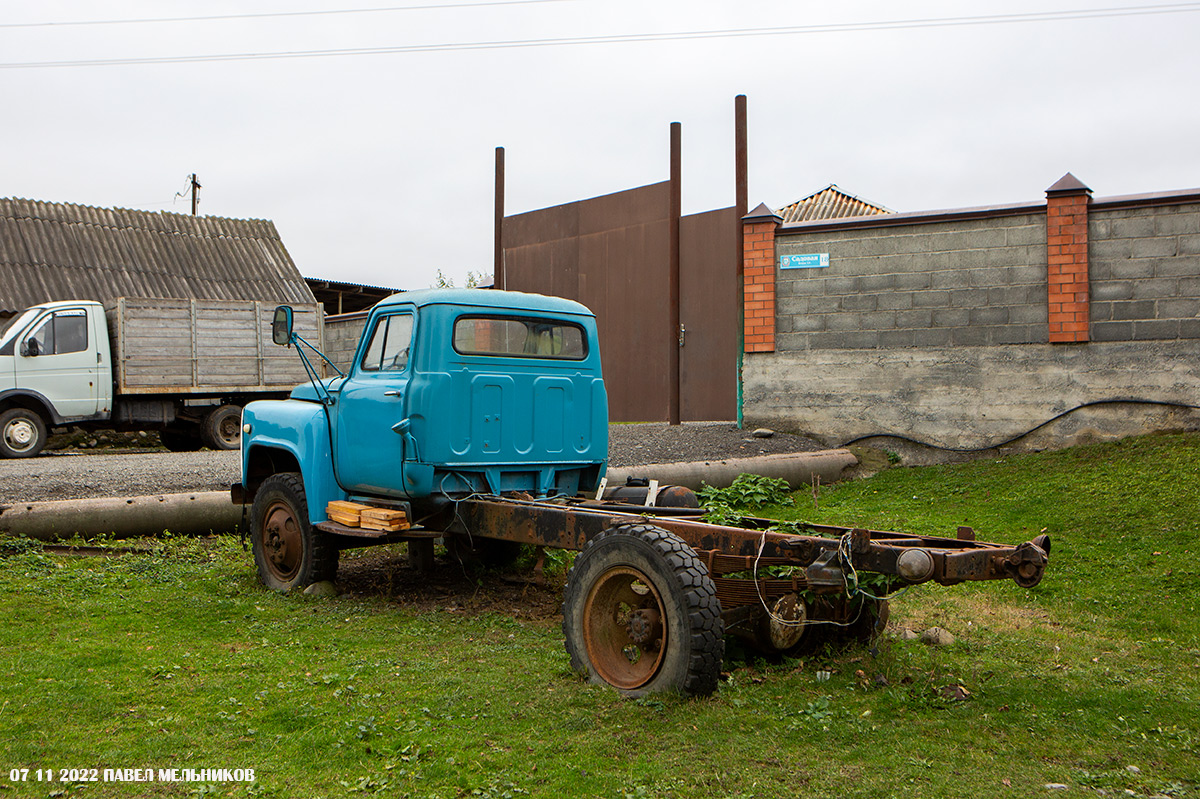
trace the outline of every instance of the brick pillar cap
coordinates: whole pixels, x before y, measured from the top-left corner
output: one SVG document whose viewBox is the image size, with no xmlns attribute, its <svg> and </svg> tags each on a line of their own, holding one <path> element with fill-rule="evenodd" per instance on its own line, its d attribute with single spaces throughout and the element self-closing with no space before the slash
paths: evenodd
<svg viewBox="0 0 1200 799">
<path fill-rule="evenodd" d="M 782 218 L 763 203 L 760 203 L 755 209 L 741 219 L 744 222 L 759 222 L 773 220 L 777 224 L 782 223 Z"/>
<path fill-rule="evenodd" d="M 1072 174 L 1068 172 L 1054 184 L 1046 190 L 1047 197 L 1063 196 L 1067 195 L 1084 194 L 1091 195 L 1092 190 Z"/>
</svg>

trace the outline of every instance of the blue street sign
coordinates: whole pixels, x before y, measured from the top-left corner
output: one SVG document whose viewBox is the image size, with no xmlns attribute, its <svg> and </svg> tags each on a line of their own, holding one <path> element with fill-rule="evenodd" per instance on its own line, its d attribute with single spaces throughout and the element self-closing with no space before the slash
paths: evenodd
<svg viewBox="0 0 1200 799">
<path fill-rule="evenodd" d="M 830 263 L 830 257 L 828 253 L 816 253 L 812 254 L 786 255 L 780 257 L 779 268 L 784 269 L 813 268 L 828 267 Z"/>
</svg>

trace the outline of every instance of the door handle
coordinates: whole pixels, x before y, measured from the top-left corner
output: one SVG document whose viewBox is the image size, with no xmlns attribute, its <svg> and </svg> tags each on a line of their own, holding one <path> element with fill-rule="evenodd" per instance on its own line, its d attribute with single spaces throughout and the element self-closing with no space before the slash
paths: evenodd
<svg viewBox="0 0 1200 799">
<path fill-rule="evenodd" d="M 398 390 L 389 390 L 384 392 L 383 396 L 388 397 L 398 397 L 402 396 L 402 392 Z"/>
</svg>

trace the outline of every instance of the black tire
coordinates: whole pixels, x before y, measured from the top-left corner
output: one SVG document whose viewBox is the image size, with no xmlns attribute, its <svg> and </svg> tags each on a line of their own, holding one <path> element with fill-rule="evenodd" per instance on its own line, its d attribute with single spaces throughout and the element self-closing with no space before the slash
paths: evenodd
<svg viewBox="0 0 1200 799">
<path fill-rule="evenodd" d="M 40 453 L 47 441 L 48 437 L 46 424 L 37 412 L 18 407 L 9 409 L 0 414 L 0 456 L 7 458 L 24 458 L 33 457 Z"/>
<path fill-rule="evenodd" d="M 301 476 L 297 473 L 278 473 L 266 479 L 255 494 L 251 517 L 251 533 L 253 554 L 260 579 L 268 588 L 284 591 L 335 578 L 339 553 L 328 536 L 312 527 L 308 515 L 306 497 Z"/>
<path fill-rule="evenodd" d="M 890 613 L 890 606 L 887 600 L 879 600 L 863 596 L 858 615 L 851 622 L 848 627 L 842 628 L 842 636 L 847 640 L 866 645 L 870 643 L 883 632 L 886 627 Z"/>
<path fill-rule="evenodd" d="M 683 540 L 660 528 L 644 524 L 628 524 L 608 529 L 585 544 L 568 576 L 563 605 L 563 629 L 572 667 L 594 683 L 611 685 L 627 696 L 636 697 L 655 692 L 672 691 L 701 696 L 710 694 L 716 689 L 724 654 L 724 627 L 715 588 L 704 564 Z"/>
<path fill-rule="evenodd" d="M 209 413 L 202 422 L 200 434 L 201 440 L 204 445 L 215 450 L 232 450 L 240 448 L 241 442 L 241 415 L 242 409 L 238 405 L 226 404 L 218 407 Z"/>
<path fill-rule="evenodd" d="M 198 434 L 190 430 L 179 428 L 165 428 L 159 431 L 160 441 L 165 448 L 173 452 L 186 452 L 200 450 L 202 443 Z"/>
</svg>

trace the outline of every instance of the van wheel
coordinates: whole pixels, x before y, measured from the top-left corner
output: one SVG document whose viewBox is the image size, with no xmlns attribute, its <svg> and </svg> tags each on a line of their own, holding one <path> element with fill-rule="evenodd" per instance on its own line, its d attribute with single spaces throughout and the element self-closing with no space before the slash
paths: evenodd
<svg viewBox="0 0 1200 799">
<path fill-rule="evenodd" d="M 264 585 L 275 590 L 285 591 L 325 580 L 332 580 L 336 574 L 339 553 L 326 534 L 312 528 L 308 515 L 306 496 L 301 476 L 297 473 L 280 473 L 267 478 L 258 489 L 253 503 L 251 532 L 253 553 L 259 576 Z"/>
<path fill-rule="evenodd" d="M 724 628 L 714 584 L 700 558 L 682 539 L 658 527 L 642 524 L 618 525 L 591 539 L 579 554 L 568 577 L 563 606 L 563 628 L 573 668 L 594 682 L 610 684 L 626 695 L 636 697 L 652 692 L 673 691 L 694 695 L 709 695 L 716 689 L 724 652 Z"/>
<path fill-rule="evenodd" d="M 0 414 L 0 456 L 8 458 L 24 458 L 36 456 L 45 446 L 47 439 L 47 429 L 45 423 L 37 413 L 27 409 L 18 407 L 9 409 Z"/>
<path fill-rule="evenodd" d="M 208 447 L 215 450 L 232 450 L 240 448 L 241 438 L 241 409 L 238 405 L 226 404 L 218 407 L 206 416 L 201 427 L 201 441 Z"/>
</svg>

